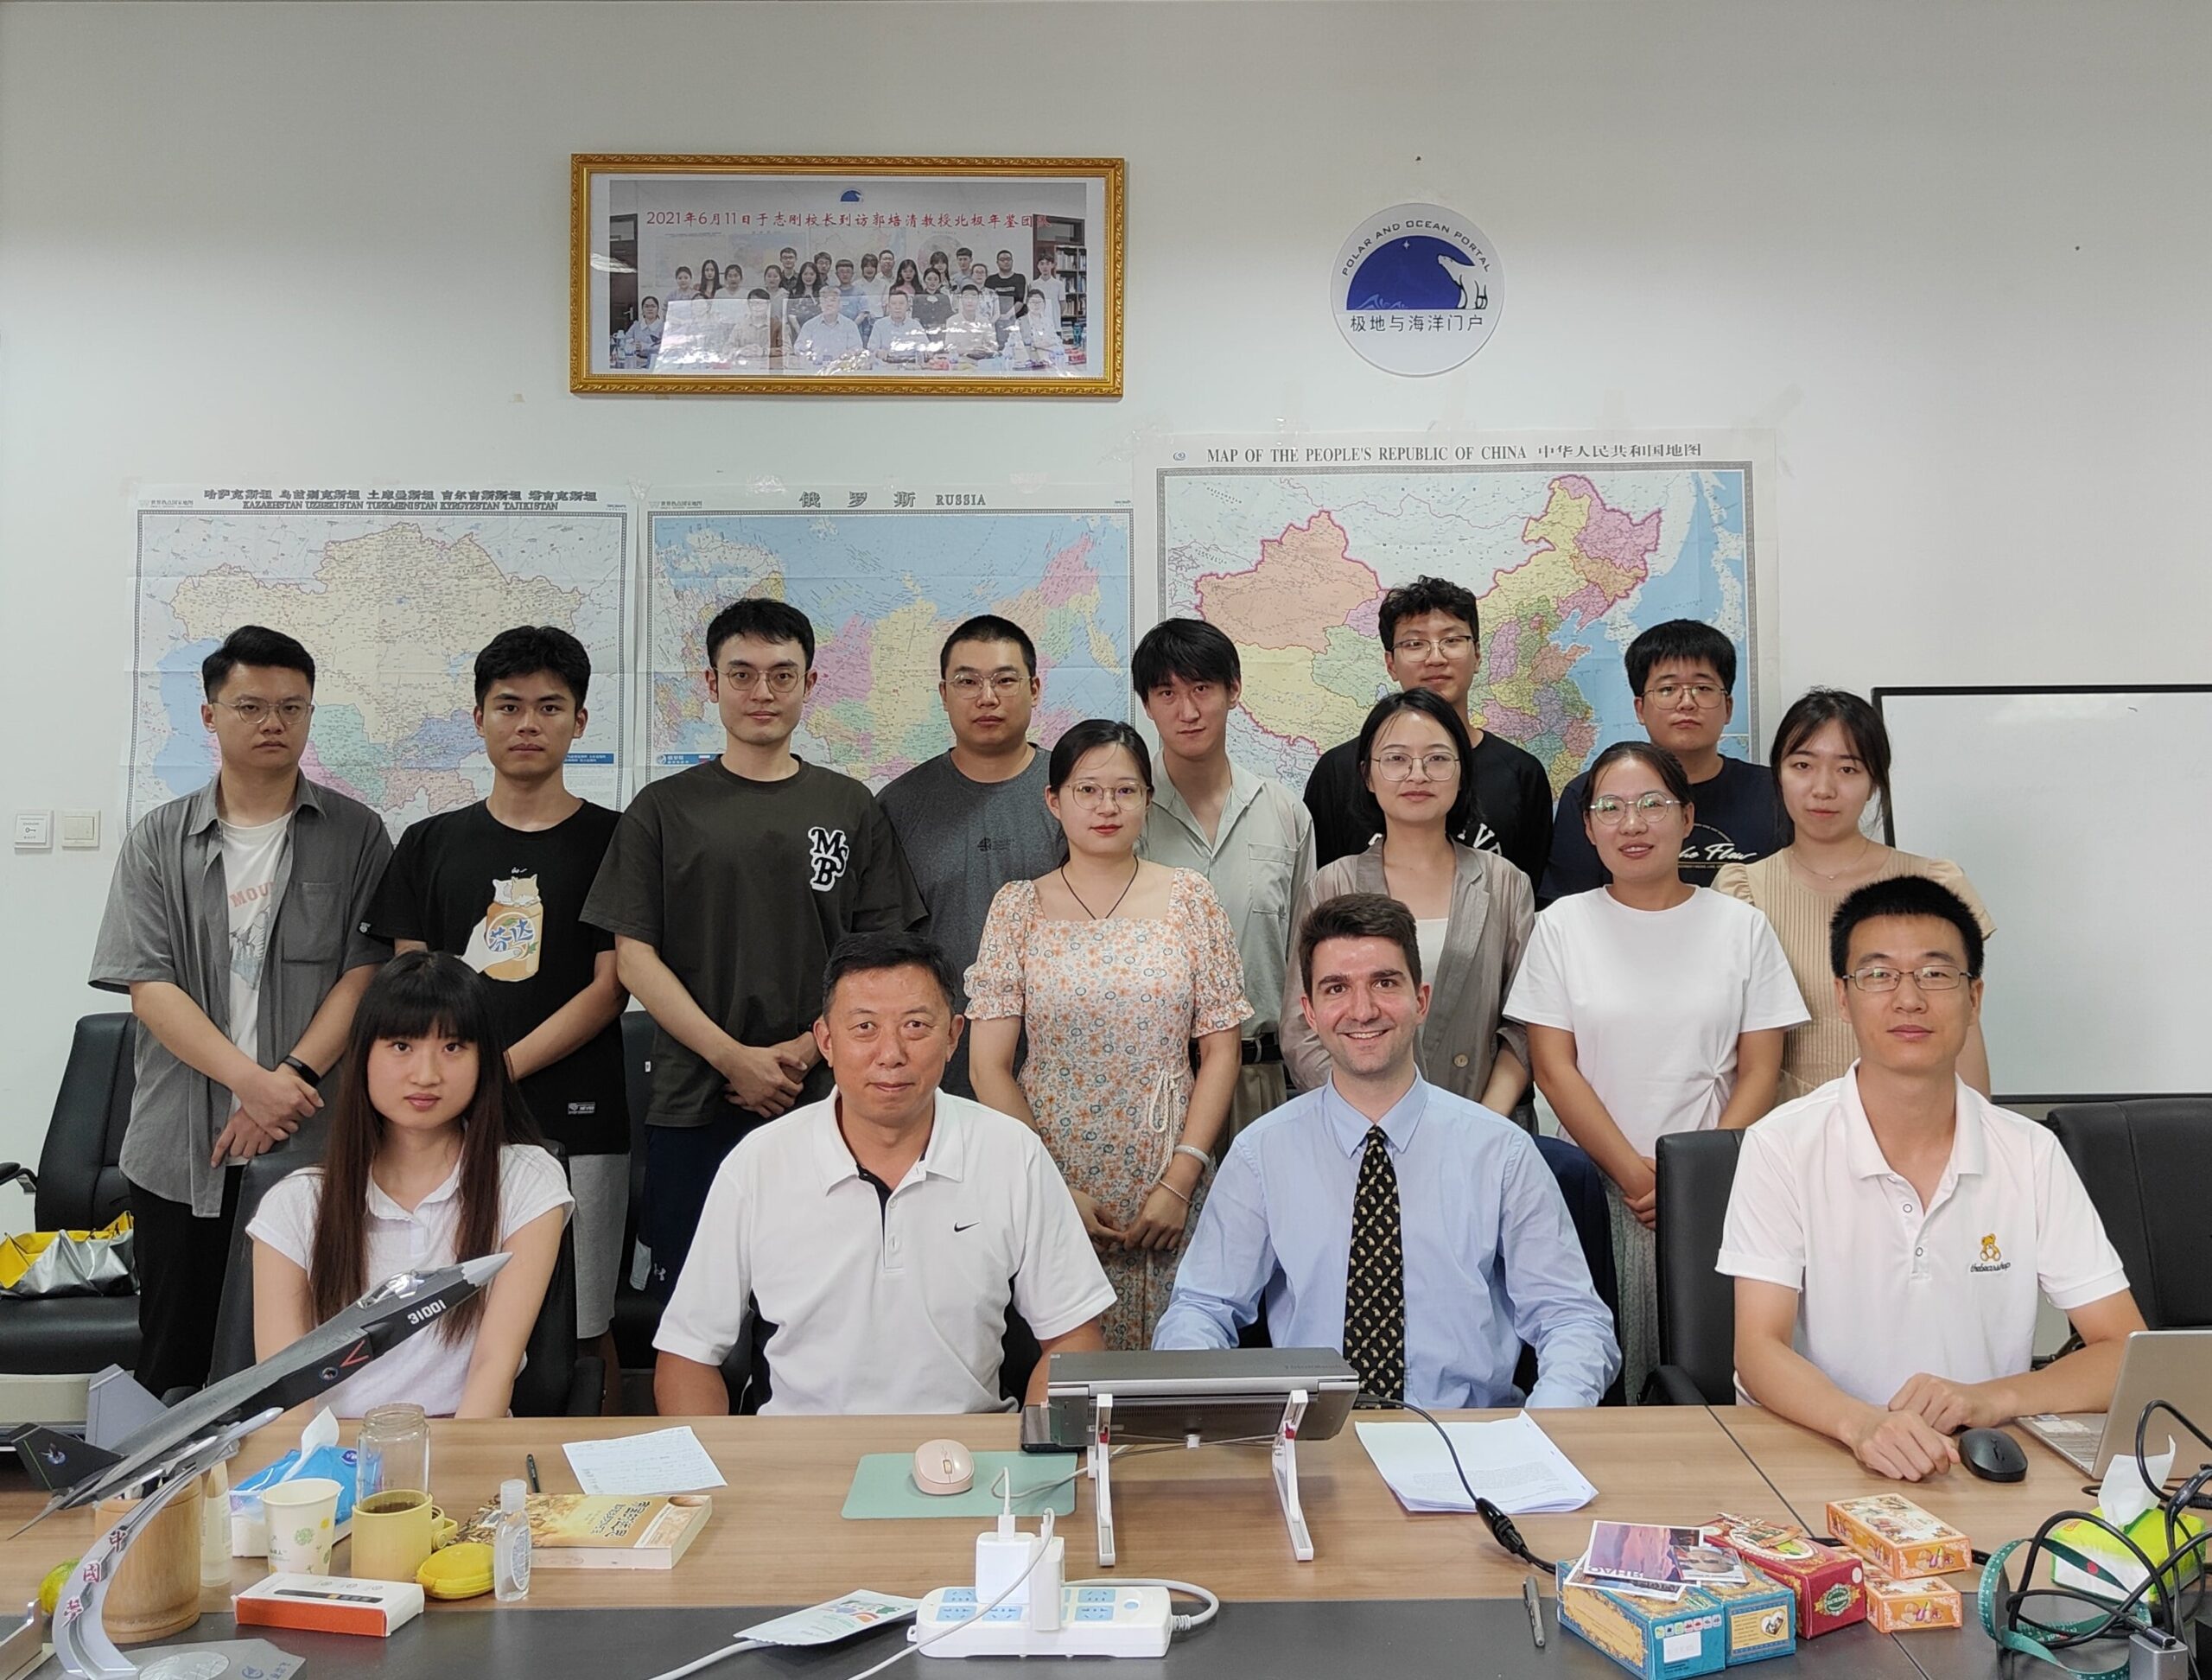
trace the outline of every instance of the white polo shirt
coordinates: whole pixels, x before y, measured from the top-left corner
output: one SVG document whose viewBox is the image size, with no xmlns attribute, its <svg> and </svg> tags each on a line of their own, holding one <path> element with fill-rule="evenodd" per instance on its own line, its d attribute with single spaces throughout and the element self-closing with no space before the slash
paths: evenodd
<svg viewBox="0 0 2212 1680">
<path fill-rule="evenodd" d="M 1745 1134 L 1716 1270 L 1801 1291 L 1795 1346 L 1843 1390 L 1872 1405 L 1886 1405 L 1910 1377 L 1923 1371 L 1967 1384 L 2019 1374 L 2031 1367 L 2038 1288 L 2067 1313 L 2127 1288 L 2124 1269 L 2075 1171 L 2051 1131 L 1994 1105 L 1960 1082 L 1953 1152 L 1929 1206 L 1883 1155 L 1859 1099 L 1855 1064 L 1843 1077 L 1774 1110 Z"/>
<path fill-rule="evenodd" d="M 1002 1410 L 997 1383 L 1009 1299 L 1040 1341 L 1065 1334 L 1109 1308 L 1116 1299 L 1065 1182 L 1036 1134 L 1017 1120 L 969 1100 L 939 1092 L 929 1144 L 887 1200 L 861 1173 L 838 1126 L 836 1097 L 799 1109 L 746 1136 L 718 1169 L 683 1268 L 654 1340 L 656 1348 L 717 1366 L 735 1343 L 749 1300 L 776 1329 L 766 1347 L 772 1392 L 766 1413 L 906 1415 Z"/>
</svg>

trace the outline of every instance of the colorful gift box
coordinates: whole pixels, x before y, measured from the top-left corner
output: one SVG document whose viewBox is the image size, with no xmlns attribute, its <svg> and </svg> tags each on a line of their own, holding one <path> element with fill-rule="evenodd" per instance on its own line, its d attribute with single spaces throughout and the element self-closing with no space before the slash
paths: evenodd
<svg viewBox="0 0 2212 1680">
<path fill-rule="evenodd" d="M 1719 1671 L 1726 1664 L 1726 1613 L 1719 1601 L 1693 1590 L 1675 1604 L 1585 1584 L 1568 1586 L 1568 1579 L 1580 1560 L 1562 1560 L 1557 1566 L 1559 1623 L 1643 1680 L 1681 1680 Z"/>
<path fill-rule="evenodd" d="M 1743 1519 L 1723 1515 L 1704 1528 L 1708 1537 L 1792 1592 L 1796 1603 L 1796 1639 L 1808 1639 L 1866 1620 L 1866 1565 L 1855 1555 L 1815 1542 L 1795 1524 Z"/>
<path fill-rule="evenodd" d="M 1745 1562 L 1742 1583 L 1699 1581 L 1688 1596 L 1707 1598 L 1716 1603 L 1725 1614 L 1726 1663 L 1730 1666 L 1793 1654 L 1796 1645 L 1795 1626 L 1796 1593 L 1792 1588 L 1775 1581 Z"/>
<path fill-rule="evenodd" d="M 1869 1622 L 1881 1632 L 1894 1633 L 1962 1626 L 1962 1607 L 1959 1591 L 1935 1576 L 1897 1581 L 1878 1576 L 1868 1579 L 1866 1588 Z"/>
<path fill-rule="evenodd" d="M 1967 1536 L 1910 1500 L 1895 1494 L 1882 1494 L 1828 1503 L 1825 1510 L 1831 1534 L 1894 1581 L 1966 1570 L 1971 1567 L 1971 1546 Z"/>
</svg>

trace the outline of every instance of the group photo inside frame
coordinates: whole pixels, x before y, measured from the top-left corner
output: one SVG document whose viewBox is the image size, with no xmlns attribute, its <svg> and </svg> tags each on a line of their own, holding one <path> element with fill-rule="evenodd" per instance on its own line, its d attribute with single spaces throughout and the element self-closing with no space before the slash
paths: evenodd
<svg viewBox="0 0 2212 1680">
<path fill-rule="evenodd" d="M 835 393 L 1120 396 L 1124 163 L 1120 159 L 791 157 L 576 154 L 572 158 L 571 391 L 578 392 Z"/>
</svg>

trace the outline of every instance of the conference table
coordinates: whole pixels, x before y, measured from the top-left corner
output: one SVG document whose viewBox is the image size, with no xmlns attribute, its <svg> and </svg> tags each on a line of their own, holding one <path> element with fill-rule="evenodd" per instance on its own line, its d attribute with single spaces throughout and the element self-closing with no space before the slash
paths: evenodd
<svg viewBox="0 0 2212 1680">
<path fill-rule="evenodd" d="M 1503 1553 L 1476 1517 L 1402 1510 L 1348 1426 L 1336 1439 L 1299 1443 L 1301 1496 L 1317 1555 L 1294 1560 L 1263 1447 L 1225 1445 L 1129 1454 L 1113 1467 L 1118 1568 L 1097 1569 L 1090 1487 L 1078 1480 L 1075 1515 L 1060 1520 L 1068 1577 L 1171 1578 L 1205 1584 L 1224 1601 L 1214 1623 L 1184 1635 L 1160 1661 L 1126 1661 L 1114 1672 L 1132 1680 L 1162 1675 L 1510 1677 L 1620 1674 L 1615 1664 L 1556 1625 L 1545 1581 L 1546 1648 L 1534 1648 L 1520 1593 L 1529 1570 Z M 387 1640 L 279 1632 L 273 1642 L 308 1658 L 308 1675 L 588 1676 L 645 1680 L 714 1650 L 766 1615 L 864 1588 L 918 1597 L 936 1586 L 972 1582 L 977 1518 L 848 1520 L 840 1514 L 861 1454 L 910 1452 L 924 1440 L 950 1435 L 982 1452 L 1016 1447 L 1015 1417 L 687 1419 L 724 1478 L 709 1526 L 673 1571 L 537 1571 L 526 1604 L 440 1603 Z M 1840 1447 L 1752 1408 L 1609 1408 L 1531 1414 L 1599 1492 L 1581 1511 L 1518 1519 L 1531 1550 L 1548 1558 L 1579 1553 L 1593 1519 L 1689 1524 L 1716 1513 L 1792 1518 L 1821 1534 L 1827 1500 L 1896 1487 L 1861 1469 Z M 466 1518 L 534 1456 L 547 1492 L 577 1491 L 562 1443 L 665 1428 L 665 1420 L 615 1417 L 435 1422 L 432 1492 L 447 1513 Z M 1861 1626 L 1821 1637 L 1761 1673 L 1931 1679 L 1998 1674 L 1995 1649 L 1975 1626 L 1891 1638 Z M 2031 1472 L 2020 1485 L 1981 1484 L 1961 1470 L 1912 1494 L 1987 1550 L 2028 1531 L 2053 1509 L 2080 1503 L 2078 1471 L 2025 1436 Z M 724 1680 L 842 1680 L 905 1648 L 887 1632 L 836 1647 L 741 1653 L 711 1670 Z M 0 1544 L 0 1600 L 22 1603 L 52 1565 L 79 1552 L 93 1532 L 91 1513 L 70 1511 Z M 227 1596 L 265 1573 L 263 1561 L 235 1559 L 229 1588 L 206 1591 L 201 1620 L 179 1641 L 232 1639 Z M 251 1436 L 231 1468 L 235 1481 L 294 1445 L 308 1413 L 300 1408 Z M 18 1469 L 0 1477 L 0 1532 L 12 1533 L 43 1501 Z M 1953 1577 L 1970 1602 L 1974 1576 Z"/>
</svg>

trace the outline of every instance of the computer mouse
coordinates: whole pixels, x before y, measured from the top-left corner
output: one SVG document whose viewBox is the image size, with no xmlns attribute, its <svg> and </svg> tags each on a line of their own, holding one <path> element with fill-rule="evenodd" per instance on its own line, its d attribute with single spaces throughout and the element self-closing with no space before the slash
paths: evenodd
<svg viewBox="0 0 2212 1680">
<path fill-rule="evenodd" d="M 973 1486 L 975 1469 L 973 1456 L 969 1448 L 957 1440 L 934 1439 L 924 1443 L 915 1451 L 912 1474 L 918 1491 L 932 1496 L 950 1496 L 967 1492 Z"/>
<path fill-rule="evenodd" d="M 2026 1454 L 2016 1440 L 2004 1430 L 1994 1429 L 1976 1429 L 1965 1431 L 1955 1440 L 1961 1462 L 1975 1477 L 1992 1481 L 2009 1483 L 2023 1480 L 2027 1470 Z"/>
</svg>

